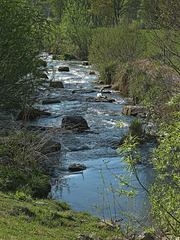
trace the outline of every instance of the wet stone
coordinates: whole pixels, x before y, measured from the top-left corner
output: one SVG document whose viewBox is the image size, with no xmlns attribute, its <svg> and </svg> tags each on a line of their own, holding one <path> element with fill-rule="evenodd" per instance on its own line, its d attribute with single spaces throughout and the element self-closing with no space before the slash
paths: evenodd
<svg viewBox="0 0 180 240">
<path fill-rule="evenodd" d="M 57 81 L 55 82 L 50 82 L 50 87 L 57 88 L 64 88 L 63 83 L 61 81 Z"/>
<path fill-rule="evenodd" d="M 58 103 L 62 102 L 58 99 L 44 99 L 43 101 L 42 99 L 42 104 L 50 104 Z"/>
<path fill-rule="evenodd" d="M 78 164 L 74 163 L 75 164 L 71 164 L 68 168 L 68 170 L 72 172 L 81 171 L 86 169 L 86 166 L 82 164 Z"/>
<path fill-rule="evenodd" d="M 89 62 L 87 61 L 85 61 L 81 64 L 84 66 L 88 66 L 89 64 Z"/>
<path fill-rule="evenodd" d="M 88 129 L 89 129 L 87 122 L 82 116 L 67 116 L 63 118 L 62 121 L 61 127 L 65 129 L 66 130 L 84 131 Z"/>
<path fill-rule="evenodd" d="M 147 109 L 148 110 L 146 106 L 134 105 L 136 106 L 129 105 L 127 107 L 126 105 L 123 109 L 122 113 L 123 115 L 134 116 L 142 117 L 146 117 L 147 113 Z"/>
<path fill-rule="evenodd" d="M 69 72 L 69 67 L 65 66 L 60 66 L 58 69 L 58 71 L 63 72 Z"/>
<path fill-rule="evenodd" d="M 99 96 L 97 97 L 90 97 L 86 99 L 86 102 L 110 102 L 111 103 L 116 101 L 116 100 L 112 98 L 108 98 L 107 96 Z"/>
<path fill-rule="evenodd" d="M 57 152 L 61 151 L 61 145 L 60 143 L 50 139 L 50 140 L 47 141 L 42 147 L 42 153 L 46 154 L 50 153 Z"/>
</svg>

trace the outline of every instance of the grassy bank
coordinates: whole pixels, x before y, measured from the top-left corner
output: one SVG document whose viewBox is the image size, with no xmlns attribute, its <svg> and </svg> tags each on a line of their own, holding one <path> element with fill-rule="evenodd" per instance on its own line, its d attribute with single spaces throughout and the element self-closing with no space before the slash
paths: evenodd
<svg viewBox="0 0 180 240">
<path fill-rule="evenodd" d="M 57 202 L 50 200 L 45 199 L 41 200 L 34 200 L 28 197 L 24 194 L 8 195 L 0 193 L 0 239 L 34 239 L 58 239 L 62 240 L 69 239 L 119 239 L 121 235 L 119 228 L 114 228 L 107 224 L 103 224 L 98 218 L 92 217 L 89 213 L 83 212 L 76 212 L 70 209 L 70 208 L 66 203 L 62 202 Z"/>
<path fill-rule="evenodd" d="M 47 199 L 47 195 L 50 189 L 49 182 L 49 177 L 46 171 L 45 163 L 49 160 L 45 150 L 50 141 L 48 137 L 43 137 L 35 133 L 23 130 L 17 130 L 4 133 L 0 135 L 0 220 L 0 239 L 49 239 L 74 239 L 119 239 L 114 236 L 121 236 L 121 232 L 119 228 L 103 222 L 87 213 L 83 212 L 76 212 L 70 209 L 67 203 L 63 202 L 57 202 Z"/>
</svg>

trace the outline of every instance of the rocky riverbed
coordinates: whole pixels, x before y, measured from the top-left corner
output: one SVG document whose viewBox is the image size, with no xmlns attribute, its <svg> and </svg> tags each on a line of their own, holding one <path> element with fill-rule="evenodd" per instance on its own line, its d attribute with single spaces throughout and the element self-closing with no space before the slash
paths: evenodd
<svg viewBox="0 0 180 240">
<path fill-rule="evenodd" d="M 55 154 L 50 154 L 50 158 L 51 164 L 47 167 L 52 176 L 50 197 L 58 201 L 61 200 L 66 201 L 76 210 L 92 211 L 95 215 L 97 210 L 103 207 L 103 213 L 97 213 L 108 218 L 122 217 L 121 212 L 117 205 L 113 207 L 113 195 L 109 196 L 109 200 L 102 197 L 100 193 L 104 192 L 109 188 L 111 183 L 116 188 L 118 188 L 118 181 L 116 181 L 110 171 L 116 174 L 124 176 L 128 174 L 125 170 L 126 165 L 121 163 L 121 159 L 117 153 L 117 149 L 122 138 L 129 130 L 130 123 L 135 117 L 123 115 L 122 112 L 124 107 L 131 104 L 131 99 L 123 97 L 120 92 L 105 88 L 101 84 L 100 88 L 97 88 L 98 73 L 92 74 L 88 73 L 94 70 L 88 65 L 83 65 L 83 62 L 77 61 L 72 61 L 52 60 L 51 55 L 43 55 L 48 64 L 47 74 L 48 78 L 47 83 L 50 87 L 50 91 L 46 91 L 40 98 L 37 107 L 49 114 L 41 117 L 29 122 L 28 129 L 39 129 L 48 130 L 56 143 L 60 143 L 62 149 Z M 140 178 L 145 185 L 152 179 L 152 172 L 150 166 L 140 164 L 138 167 L 140 171 Z M 150 142 L 142 147 L 142 158 L 146 161 L 149 152 L 153 146 Z M 143 206 L 143 191 L 139 189 L 139 193 L 134 203 L 136 209 Z M 131 206 L 126 197 L 122 196 L 120 200 L 122 208 L 130 211 Z M 79 171 L 70 171 L 69 167 L 74 165 L 85 166 Z M 118 121 L 123 121 L 123 128 L 117 128 Z M 97 202 L 99 203 L 98 209 L 93 207 Z M 107 185 L 105 186 L 102 180 L 102 175 Z M 138 187 L 138 184 L 134 178 L 135 186 Z M 68 71 L 60 71 L 60 69 L 68 69 Z M 106 201 L 110 201 L 108 207 Z"/>
</svg>

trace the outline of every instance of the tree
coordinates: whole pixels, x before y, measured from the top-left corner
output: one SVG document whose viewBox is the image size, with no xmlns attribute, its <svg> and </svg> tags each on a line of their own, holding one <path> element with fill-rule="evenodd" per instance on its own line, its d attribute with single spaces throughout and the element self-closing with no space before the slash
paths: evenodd
<svg viewBox="0 0 180 240">
<path fill-rule="evenodd" d="M 94 64 L 100 73 L 101 77 L 109 84 L 113 81 L 113 76 L 115 73 L 116 67 L 121 64 L 121 65 L 129 62 L 133 62 L 137 58 L 141 52 L 143 47 L 142 40 L 142 36 L 140 31 L 135 25 L 131 26 L 127 21 L 123 21 L 118 26 L 111 28 L 102 28 L 97 31 L 93 36 L 89 57 L 90 61 Z"/>
<path fill-rule="evenodd" d="M 91 40 L 91 36 L 92 18 L 91 14 L 89 10 L 89 5 L 88 0 L 84 1 L 85 0 L 67 0 L 67 2 L 65 10 L 63 14 L 62 20 L 62 24 L 61 24 L 65 39 L 65 41 L 69 43 L 70 46 L 74 45 L 76 49 L 75 55 L 76 55 L 82 59 L 87 59 L 88 54 L 88 50 Z"/>
<path fill-rule="evenodd" d="M 118 23 L 123 14 L 127 12 L 131 5 L 133 1 L 134 0 L 90 0 L 91 8 L 92 12 L 95 14 L 111 19 L 111 20 L 114 25 Z"/>
<path fill-rule="evenodd" d="M 45 20 L 40 12 L 37 10 L 30 4 L 25 1 L 15 0 L 17 1 L 7 0 L 1 0 L 0 3 L 0 86 L 1 86 L 0 90 L 1 98 L 0 100 L 1 106 L 8 110 L 12 111 L 22 106 L 25 102 L 29 101 L 32 96 L 34 91 L 37 90 L 38 82 L 34 80 L 40 79 L 41 70 L 41 63 L 39 59 L 39 51 L 41 44 L 41 40 L 43 39 Z"/>
<path fill-rule="evenodd" d="M 159 10 L 157 4 L 157 0 L 142 0 L 141 3 L 140 8 L 138 12 L 139 15 L 143 24 L 147 27 L 152 27 L 156 21 L 158 17 L 158 12 Z"/>
<path fill-rule="evenodd" d="M 173 0 L 175 1 L 169 0 L 142 0 L 141 5 L 141 7 L 139 11 L 139 14 L 142 20 L 148 28 L 163 28 L 161 27 L 168 29 L 173 27 L 174 30 L 175 25 L 179 26 L 179 22 L 180 22 L 179 18 L 180 4 L 178 0 Z"/>
<path fill-rule="evenodd" d="M 48 0 L 48 1 L 51 5 L 52 11 L 54 15 L 58 21 L 59 22 L 61 22 L 61 17 L 62 19 L 63 12 L 66 6 L 67 0 Z"/>
<path fill-rule="evenodd" d="M 158 48 L 158 53 L 160 60 L 163 60 L 163 63 L 169 65 L 180 75 L 180 41 L 179 43 L 180 35 L 180 20 L 179 16 L 180 8 L 180 2 L 177 0 L 171 1 L 173 0 L 149 0 L 147 1 L 142 1 L 141 10 L 141 17 L 145 24 L 147 28 L 151 28 L 152 40 L 153 44 Z"/>
</svg>

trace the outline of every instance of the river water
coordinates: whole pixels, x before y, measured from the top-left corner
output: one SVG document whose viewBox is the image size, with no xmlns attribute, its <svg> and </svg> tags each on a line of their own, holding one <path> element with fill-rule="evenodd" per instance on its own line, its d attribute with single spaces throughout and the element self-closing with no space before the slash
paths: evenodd
<svg viewBox="0 0 180 240">
<path fill-rule="evenodd" d="M 118 144 L 123 135 L 127 133 L 129 129 L 129 125 L 132 120 L 132 117 L 122 115 L 122 111 L 123 107 L 132 101 L 128 98 L 124 97 L 118 92 L 110 90 L 110 92 L 103 94 L 116 100 L 114 103 L 99 102 L 87 102 L 85 98 L 97 96 L 98 90 L 95 82 L 98 78 L 98 73 L 91 75 L 87 73 L 91 70 L 91 66 L 83 66 L 81 61 L 62 61 L 53 60 L 49 54 L 46 58 L 48 65 L 48 77 L 54 81 L 62 81 L 65 87 L 61 89 L 53 89 L 50 94 L 48 91 L 44 97 L 54 97 L 60 99 L 60 103 L 44 105 L 40 106 L 50 112 L 52 116 L 39 118 L 37 122 L 31 122 L 31 125 L 35 124 L 39 126 L 54 127 L 61 127 L 62 118 L 66 116 L 79 115 L 85 118 L 90 128 L 90 133 L 74 133 L 56 132 L 56 138 L 61 144 L 62 148 L 61 153 L 56 155 L 56 167 L 51 182 L 51 190 L 49 197 L 57 201 L 65 201 L 69 203 L 74 210 L 83 211 L 88 211 L 101 218 L 115 219 L 122 216 L 122 209 L 140 218 L 145 215 L 144 196 L 144 192 L 140 187 L 135 178 L 132 179 L 134 186 L 138 189 L 138 193 L 136 197 L 127 198 L 126 196 L 120 196 L 117 192 L 115 195 L 115 189 L 119 189 L 119 181 L 110 173 L 112 172 L 118 175 L 127 176 L 129 172 L 125 170 L 126 164 L 121 162 L 121 158 L 117 153 Z M 152 178 L 152 171 L 150 166 L 145 164 L 139 164 L 138 167 L 140 180 L 146 187 Z M 68 166 L 73 163 L 82 163 L 88 168 L 82 172 L 76 173 L 69 173 Z M 151 144 L 145 144 L 142 149 L 143 159 L 148 158 L 148 153 L 152 146 Z M 69 66 L 70 72 L 58 72 L 58 66 Z M 116 127 L 120 120 L 123 120 L 123 128 Z M 109 191 L 112 185 L 114 190 Z M 116 197 L 118 204 L 114 202 Z M 141 213 L 136 210 L 141 210 Z"/>
</svg>

